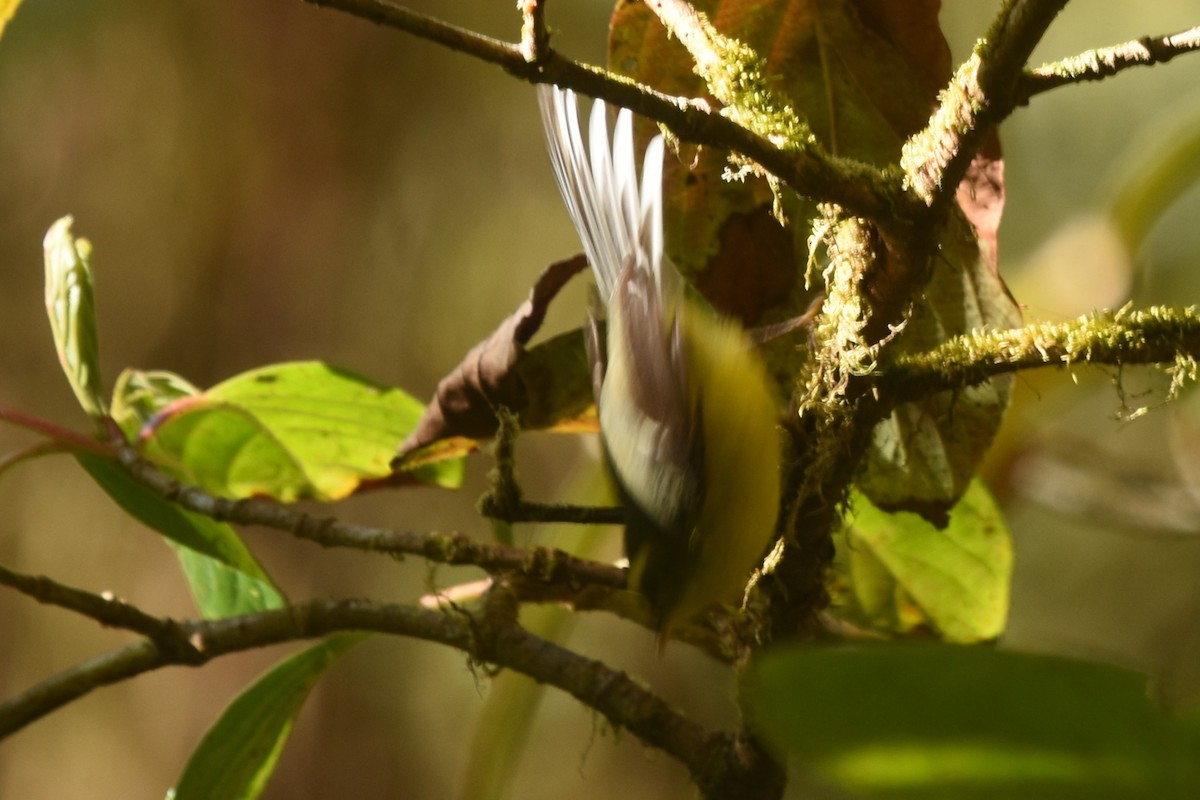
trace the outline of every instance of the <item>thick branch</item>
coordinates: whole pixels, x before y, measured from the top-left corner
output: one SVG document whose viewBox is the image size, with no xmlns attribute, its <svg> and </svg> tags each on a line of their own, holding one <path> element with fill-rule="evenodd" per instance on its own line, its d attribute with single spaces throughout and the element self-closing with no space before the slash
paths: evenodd
<svg viewBox="0 0 1200 800">
<path fill-rule="evenodd" d="M 81 663 L 50 678 L 0 704 L 0 740 L 98 688 L 120 682 L 164 665 L 163 652 L 150 640 L 144 640 Z"/>
<path fill-rule="evenodd" d="M 216 657 L 274 644 L 314 638 L 342 631 L 370 631 L 408 636 L 455 647 L 479 662 L 509 668 L 567 692 L 604 715 L 609 722 L 632 732 L 649 745 L 667 752 L 687 765 L 706 789 L 722 777 L 714 765 L 735 759 L 727 734 L 714 733 L 692 722 L 623 673 L 537 637 L 515 624 L 516 605 L 501 592 L 479 615 L 357 600 L 318 600 L 286 609 L 220 620 L 177 624 L 171 646 L 145 640 L 75 666 L 0 704 L 0 739 L 101 686 L 110 685 L 160 667 L 175 664 L 200 665 Z"/>
<path fill-rule="evenodd" d="M 1021 100 L 1020 88 L 1026 61 L 1052 21 L 1069 0 L 1008 0 L 982 42 L 978 45 L 970 58 L 962 64 L 941 97 L 940 104 L 926 129 L 913 136 L 905 145 L 901 163 L 908 184 L 928 206 L 939 206 L 953 201 L 956 189 L 988 131 L 1008 116 Z"/>
<path fill-rule="evenodd" d="M 1113 46 L 1095 49 L 1024 72 L 1018 91 L 1019 103 L 1024 103 L 1037 94 L 1068 84 L 1102 80 L 1128 68 L 1166 63 L 1179 55 L 1200 50 L 1200 25 L 1172 35 L 1148 36 Z"/>
<path fill-rule="evenodd" d="M 874 381 L 878 394 L 895 403 L 980 383 L 994 376 L 1049 365 L 1065 366 L 1076 363 L 1123 365 L 1140 364 L 1172 364 L 1191 372 L 1200 356 L 1200 316 L 1193 310 L 1153 307 L 1139 311 L 1126 310 L 1089 314 L 1071 322 L 1036 324 L 1005 331 L 978 332 L 951 340 L 930 351 L 919 354 L 898 356 Z M 1195 378 L 1180 373 L 1176 379 Z"/>
<path fill-rule="evenodd" d="M 680 41 L 692 57 L 697 74 L 704 80 L 710 94 L 725 106 L 721 114 L 747 129 L 791 152 L 805 152 L 815 160 L 828 162 L 829 156 L 810 129 L 772 84 L 765 59 L 749 46 L 716 30 L 705 15 L 698 12 L 687 0 L 647 0 L 647 6 L 657 15 L 669 34 Z"/>
<path fill-rule="evenodd" d="M 441 564 L 477 566 L 492 574 L 504 573 L 524 602 L 562 602 L 582 611 L 607 611 L 647 628 L 653 627 L 646 608 L 625 591 L 626 570 L 612 565 L 580 558 L 556 549 L 542 548 L 525 549 L 479 542 L 461 534 L 404 532 L 352 524 L 333 518 L 318 518 L 270 501 L 254 499 L 234 501 L 216 497 L 198 488 L 180 483 L 144 460 L 128 446 L 120 451 L 120 461 L 132 476 L 164 498 L 182 507 L 220 521 L 258 525 L 286 532 L 325 547 L 341 547 L 400 555 L 416 555 Z M 547 513 L 543 516 L 590 524 L 619 521 L 620 509 L 578 509 L 568 506 L 539 507 L 522 505 L 522 509 L 539 508 Z M 697 647 L 721 662 L 730 660 L 710 628 L 699 624 L 682 628 L 674 638 Z M 88 614 L 104 624 L 117 623 Z M 724 612 L 713 612 L 721 620 Z"/>
</svg>

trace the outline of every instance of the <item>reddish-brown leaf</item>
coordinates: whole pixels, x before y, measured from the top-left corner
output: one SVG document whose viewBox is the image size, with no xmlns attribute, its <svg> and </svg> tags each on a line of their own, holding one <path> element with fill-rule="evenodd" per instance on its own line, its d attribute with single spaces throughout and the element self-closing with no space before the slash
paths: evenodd
<svg viewBox="0 0 1200 800">
<path fill-rule="evenodd" d="M 701 0 L 693 3 L 721 32 L 750 46 L 765 59 L 771 87 L 804 117 L 823 144 L 833 153 L 881 165 L 897 162 L 903 140 L 926 123 L 939 89 L 950 76 L 949 51 L 937 22 L 938 0 Z M 717 307 L 749 324 L 799 314 L 809 299 L 795 288 L 806 258 L 808 204 L 789 203 L 787 211 L 795 224 L 789 232 L 772 220 L 772 195 L 763 181 L 725 181 L 722 176 L 728 167 L 728 153 L 684 145 L 677 159 L 668 159 L 664 176 L 668 253 L 684 275 Z M 626 1 L 617 3 L 611 26 L 610 67 L 667 93 L 711 99 L 682 44 L 670 38 L 647 5 Z"/>
<path fill-rule="evenodd" d="M 798 113 L 829 152 L 880 166 L 897 164 L 905 140 L 926 125 L 952 70 L 949 49 L 938 24 L 939 0 L 694 0 L 719 32 L 752 47 L 765 61 L 769 87 Z M 784 318 L 800 314 L 809 299 L 795 289 L 807 259 L 806 242 L 813 205 L 785 195 L 790 231 L 770 218 L 772 198 L 763 181 L 730 182 L 721 177 L 728 167 L 728 153 L 684 145 L 677 160 L 669 159 L 665 174 L 667 252 L 688 278 L 717 306 L 754 325 L 763 317 Z M 1002 381 L 904 406 L 879 428 L 861 481 L 863 490 L 881 507 L 914 509 L 935 516 L 960 496 L 992 438 L 1008 398 L 1007 384 Z M 1003 170 L 998 139 L 991 135 L 955 193 L 963 215 L 952 214 L 939 238 L 940 247 L 930 282 L 917 302 L 896 351 L 921 350 L 978 327 L 1009 327 L 1020 317 L 997 272 L 996 234 L 1003 208 Z M 640 2 L 619 2 L 614 13 L 609 66 L 663 91 L 711 100 L 683 45 L 668 37 L 652 11 Z M 872 310 L 872 332 L 881 336 L 910 309 L 912 282 L 926 279 L 929 265 L 913 262 L 891 242 L 884 242 L 867 290 Z M 807 187 L 792 186 L 802 196 Z"/>
</svg>

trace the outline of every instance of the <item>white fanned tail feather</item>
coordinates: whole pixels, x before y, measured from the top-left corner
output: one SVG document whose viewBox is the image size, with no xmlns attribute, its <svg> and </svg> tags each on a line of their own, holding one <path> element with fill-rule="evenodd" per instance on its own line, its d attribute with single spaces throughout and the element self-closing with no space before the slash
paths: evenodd
<svg viewBox="0 0 1200 800">
<path fill-rule="evenodd" d="M 662 195 L 663 139 L 656 136 L 646 148 L 639 187 L 631 111 L 619 110 L 610 143 L 606 106 L 598 100 L 593 107 L 585 146 L 574 93 L 544 86 L 539 89 L 542 115 L 555 176 L 592 268 L 608 319 L 606 355 L 593 354 L 603 375 L 597 401 L 606 457 L 627 509 L 626 550 L 631 563 L 629 584 L 648 598 L 662 642 L 672 628 L 717 602 L 735 601 L 770 541 L 779 503 L 779 441 L 776 426 L 777 406 L 767 373 L 740 327 L 683 296 L 681 281 L 663 254 Z"/>
</svg>

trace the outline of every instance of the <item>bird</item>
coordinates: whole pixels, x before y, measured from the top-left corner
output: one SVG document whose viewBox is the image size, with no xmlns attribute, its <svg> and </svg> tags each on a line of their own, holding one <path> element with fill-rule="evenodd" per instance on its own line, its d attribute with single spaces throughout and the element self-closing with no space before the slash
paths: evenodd
<svg viewBox="0 0 1200 800">
<path fill-rule="evenodd" d="M 677 629 L 717 603 L 741 603 L 741 595 L 773 539 L 780 502 L 781 446 L 776 389 L 750 338 L 737 322 L 718 313 L 694 293 L 664 254 L 662 174 L 665 148 L 662 135 L 655 136 L 645 148 L 639 185 L 631 111 L 622 108 L 617 114 L 610 148 L 608 106 L 600 99 L 593 103 L 585 146 L 575 92 L 550 85 L 539 86 L 539 103 L 553 172 L 595 279 L 605 334 L 593 316 L 588 342 L 604 457 L 625 511 L 625 550 L 629 563 L 628 586 L 648 600 L 651 623 L 662 643 Z"/>
</svg>

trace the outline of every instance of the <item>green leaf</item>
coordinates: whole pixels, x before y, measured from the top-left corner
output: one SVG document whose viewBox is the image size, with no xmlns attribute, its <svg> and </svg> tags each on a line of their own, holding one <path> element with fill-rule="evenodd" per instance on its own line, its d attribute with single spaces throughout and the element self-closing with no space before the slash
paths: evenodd
<svg viewBox="0 0 1200 800">
<path fill-rule="evenodd" d="M 111 415 L 128 439 L 133 440 L 139 438 L 140 429 L 151 422 L 154 416 L 173 403 L 202 394 L 200 390 L 182 377 L 168 371 L 148 371 L 125 369 L 118 377 L 113 393 Z"/>
<path fill-rule="evenodd" d="M 547 686 L 513 670 L 504 670 L 490 681 L 485 703 L 473 726 L 466 762 L 459 775 L 459 791 L 456 797 L 473 800 L 500 800 L 511 795 L 514 777 L 518 772 Z M 537 606 L 522 609 L 522 626 L 539 636 L 557 642 L 562 642 L 574 627 L 575 617 L 558 606 Z"/>
<path fill-rule="evenodd" d="M 54 223 L 44 237 L 45 301 L 57 353 L 64 372 L 81 406 L 90 417 L 98 421 L 108 414 L 100 379 L 98 334 L 96 322 L 92 275 L 90 266 L 91 246 L 85 239 L 76 239 L 71 232 L 72 217 L 66 216 Z"/>
<path fill-rule="evenodd" d="M 234 377 L 195 397 L 186 397 L 161 410 L 144 441 L 145 455 L 208 491 L 226 497 L 269 496 L 287 503 L 306 495 L 324 500 L 341 499 L 356 490 L 364 480 L 386 479 L 392 474 L 390 464 L 398 444 L 416 424 L 424 406 L 399 389 L 380 387 L 359 376 L 318 362 L 297 362 L 264 367 Z M 450 487 L 460 485 L 463 469 L 461 460 L 426 466 L 416 473 L 420 479 Z"/>
<path fill-rule="evenodd" d="M 75 457 L 84 469 L 119 506 L 138 521 L 162 534 L 174 548 L 184 569 L 192 595 L 202 615 L 211 619 L 285 607 L 286 601 L 233 529 L 227 525 L 176 506 L 137 482 L 115 463 L 102 457 L 80 454 Z"/>
<path fill-rule="evenodd" d="M 296 717 L 313 687 L 329 667 L 354 645 L 365 638 L 366 634 L 353 633 L 335 635 L 281 662 L 241 693 L 207 732 L 189 760 L 175 788 L 167 796 L 176 800 L 211 800 L 253 800 L 262 792 L 289 737 Z"/>
<path fill-rule="evenodd" d="M 490 681 L 484 705 L 476 718 L 464 765 L 459 774 L 457 797 L 472 800 L 498 800 L 512 795 L 513 781 L 519 770 L 546 686 L 512 670 L 506 670 Z M 534 544 L 565 550 L 581 558 L 597 558 L 606 546 L 602 526 L 580 527 L 562 524 L 542 527 L 536 536 Z M 548 605 L 527 605 L 521 609 L 520 622 L 522 627 L 543 639 L 561 644 L 565 643 L 574 629 L 577 617 L 562 608 Z M 588 504 L 611 503 L 611 487 L 606 476 L 596 470 L 585 470 L 572 476 L 564 493 Z"/>
<path fill-rule="evenodd" d="M 891 509 L 903 508 L 938 513 L 953 505 L 964 493 L 995 436 L 1011 397 L 1013 376 L 1001 376 L 985 382 L 901 405 L 876 427 L 858 485 L 877 505 Z M 934 260 L 932 280 L 918 301 L 893 351 L 898 354 L 925 352 L 954 337 L 985 329 L 1007 329 L 1021 325 L 1020 312 L 994 267 L 983 255 L 968 222 L 959 214 L 953 214 L 940 238 L 939 255 Z"/>
<path fill-rule="evenodd" d="M 287 605 L 286 599 L 265 574 L 256 575 L 231 566 L 221 561 L 168 540 L 184 572 L 193 600 L 202 616 L 208 619 L 219 619 L 282 608 Z M 244 548 L 235 531 L 226 525 L 208 520 L 209 524 L 220 531 L 220 535 Z"/>
<path fill-rule="evenodd" d="M 863 495 L 856 495 L 842 531 L 836 539 L 841 582 L 834 594 L 841 613 L 856 622 L 891 632 L 909 633 L 917 629 L 932 628 L 946 640 L 967 643 L 996 638 L 1003 632 L 1008 614 L 1013 562 L 1011 537 L 1002 515 L 983 483 L 977 479 L 950 513 L 946 527 L 939 529 L 916 514 L 907 512 L 887 513 L 875 507 Z"/>
<path fill-rule="evenodd" d="M 980 799 L 1064 800 L 1169 799 L 1200 797 L 1200 731 L 1195 724 L 1177 721 L 1155 709 L 1147 700 L 1145 679 L 1124 670 L 1059 658 L 985 649 L 908 643 L 851 649 L 781 648 L 763 655 L 749 671 L 744 696 L 752 725 L 769 741 L 795 759 L 798 771 L 858 798 Z"/>
<path fill-rule="evenodd" d="M 219 496 L 237 498 L 264 495 L 286 502 L 295 501 L 302 494 L 315 494 L 314 489 L 297 458 L 274 436 L 266 425 L 249 411 L 235 405 L 213 402 L 207 398 L 199 398 L 196 402 L 177 406 L 178 411 L 154 429 L 153 436 L 143 444 L 146 457 L 180 475 L 190 483 Z"/>
</svg>

